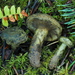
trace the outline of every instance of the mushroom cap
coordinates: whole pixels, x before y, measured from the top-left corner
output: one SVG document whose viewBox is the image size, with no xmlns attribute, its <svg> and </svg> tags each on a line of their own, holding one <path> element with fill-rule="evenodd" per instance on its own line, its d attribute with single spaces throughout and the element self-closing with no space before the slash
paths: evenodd
<svg viewBox="0 0 75 75">
<path fill-rule="evenodd" d="M 71 40 L 66 37 L 61 37 L 60 40 L 60 42 L 64 43 L 66 45 L 70 48 L 73 47 L 73 44 Z"/>
<path fill-rule="evenodd" d="M 46 40 L 49 41 L 53 41 L 57 39 L 61 34 L 62 28 L 60 25 L 54 18 L 47 14 L 35 13 L 37 14 L 34 14 L 28 17 L 26 23 L 27 23 L 27 27 L 32 31 L 35 32 L 37 28 L 47 28 L 48 30 L 48 34 Z"/>
<path fill-rule="evenodd" d="M 16 26 L 14 27 L 5 29 L 2 33 L 1 36 L 2 40 L 6 40 L 6 43 L 12 46 L 12 48 L 16 49 L 14 48 L 18 47 L 18 45 L 20 45 L 22 43 L 26 42 L 28 37 L 27 36 L 24 30 Z"/>
</svg>

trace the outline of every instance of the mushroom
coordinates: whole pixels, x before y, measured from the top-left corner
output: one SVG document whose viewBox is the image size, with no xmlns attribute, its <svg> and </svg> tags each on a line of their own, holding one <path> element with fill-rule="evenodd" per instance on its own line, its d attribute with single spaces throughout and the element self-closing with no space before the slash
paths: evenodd
<svg viewBox="0 0 75 75">
<path fill-rule="evenodd" d="M 49 68 L 52 69 L 56 68 L 57 65 L 62 56 L 62 54 L 63 54 L 66 47 L 67 45 L 69 48 L 73 47 L 73 43 L 70 41 L 72 40 L 70 40 L 66 37 L 61 37 L 59 41 L 62 42 L 62 43 L 55 54 L 52 58 L 49 65 Z"/>
<path fill-rule="evenodd" d="M 45 14 L 38 13 L 34 14 L 28 17 L 26 23 L 27 23 L 27 27 L 35 33 L 32 39 L 31 44 L 29 49 L 30 53 L 29 54 L 29 58 L 30 62 L 33 67 L 40 67 L 40 63 L 41 51 L 42 45 L 45 40 L 48 41 L 53 41 L 57 39 L 58 39 L 61 34 L 62 28 L 58 22 L 53 18 L 49 15 Z"/>
<path fill-rule="evenodd" d="M 27 35 L 24 30 L 19 27 L 15 26 L 16 27 L 8 28 L 2 31 L 1 36 L 2 40 L 6 40 L 6 43 L 9 45 L 11 45 L 12 49 L 16 49 L 16 47 L 17 47 L 22 43 L 26 42 L 28 38 Z"/>
</svg>

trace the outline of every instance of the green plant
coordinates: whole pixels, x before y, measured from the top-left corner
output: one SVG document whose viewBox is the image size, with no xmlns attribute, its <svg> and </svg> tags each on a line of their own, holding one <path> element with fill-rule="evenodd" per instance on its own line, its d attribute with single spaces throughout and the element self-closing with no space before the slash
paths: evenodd
<svg viewBox="0 0 75 75">
<path fill-rule="evenodd" d="M 59 12 L 63 12 L 64 13 L 60 15 L 63 16 L 66 21 L 68 18 L 68 21 L 64 23 L 67 25 L 67 28 L 69 31 L 68 35 L 69 33 L 71 37 L 75 37 L 75 32 L 73 31 L 75 28 L 75 18 L 74 20 L 75 16 L 74 13 L 75 15 L 75 5 L 73 3 L 62 5 L 58 5 L 58 8 L 60 6 L 65 8 L 61 10 L 59 10 Z"/>
<path fill-rule="evenodd" d="M 46 2 L 42 2 L 40 7 L 38 9 L 40 12 L 45 13 L 49 13 L 53 12 L 54 8 L 53 10 L 53 7 L 49 7 L 45 6 L 48 4 Z"/>
<path fill-rule="evenodd" d="M 2 24 L 7 27 L 8 27 L 8 18 L 11 22 L 15 22 L 15 20 L 18 20 L 18 16 L 19 14 L 20 18 L 23 18 L 23 16 L 28 16 L 26 12 L 24 11 L 26 10 L 22 10 L 22 12 L 20 7 L 17 8 L 17 11 L 14 4 L 13 6 L 11 6 L 10 10 L 7 5 L 6 7 L 5 5 L 4 10 L 4 15 L 1 9 L 0 10 L 0 19 L 2 19 Z"/>
<path fill-rule="evenodd" d="M 2 75 L 6 75 L 6 74 L 10 75 L 14 75 L 15 74 L 15 70 L 18 72 L 18 70 L 23 70 L 24 75 L 40 75 L 38 74 L 48 75 L 46 74 L 50 75 L 51 72 L 48 68 L 49 61 L 53 55 L 54 53 L 53 51 L 53 54 L 50 50 L 50 48 L 49 50 L 47 46 L 45 46 L 42 51 L 42 56 L 41 61 L 42 59 L 41 63 L 42 61 L 41 66 L 40 68 L 35 68 L 30 65 L 28 57 L 28 53 L 23 54 L 25 55 L 19 54 L 21 55 L 14 57 L 13 55 L 10 60 L 7 61 L 7 65 L 4 67 L 3 68 L 0 64 L 0 68 L 1 66 L 2 70 L 0 70 L 0 74 Z M 21 73 L 17 73 L 20 74 L 21 74 Z M 0 62 L 1 62 L 1 61 L 0 60 Z M 16 69 L 14 69 L 14 68 L 15 68 Z"/>
<path fill-rule="evenodd" d="M 58 72 L 56 75 L 69 75 L 69 74 L 68 71 L 69 73 L 68 68 L 64 68 L 62 67 Z"/>
<path fill-rule="evenodd" d="M 3 8 L 4 8 L 5 5 L 8 5 L 9 7 L 13 5 L 15 5 L 17 7 L 21 7 L 23 10 L 25 6 L 26 7 L 28 0 L 21 0 L 15 1 L 17 0 L 10 0 L 12 1 L 8 0 L 1 0 L 0 3 L 0 7 Z"/>
<path fill-rule="evenodd" d="M 26 70 L 26 67 L 28 63 L 28 58 L 27 57 L 28 53 L 23 54 L 25 55 L 20 54 L 19 56 L 16 56 L 15 59 L 13 55 L 10 60 L 7 61 L 7 65 L 4 67 L 3 68 L 0 64 L 0 66 L 2 69 L 1 71 L 0 69 L 0 74 L 4 75 L 8 74 L 9 75 L 14 75 L 15 73 L 13 68 L 15 67 L 17 72 L 19 68 L 21 70 Z"/>
<path fill-rule="evenodd" d="M 74 5 L 75 1 L 73 0 L 72 1 L 72 3 L 60 5 L 56 5 L 59 7 L 63 7 L 63 9 L 59 10 L 59 13 L 61 13 L 61 16 L 64 18 L 65 22 L 64 24 L 66 25 L 68 33 L 66 33 L 70 35 L 68 36 L 72 41 L 75 45 L 75 30 L 74 32 L 75 28 L 75 14 L 74 16 L 75 12 L 75 3 Z M 67 73 L 68 73 L 71 68 L 75 63 L 75 61 L 73 61 L 70 65 L 69 63 L 69 67 L 67 69 Z M 75 56 L 74 57 L 75 53 L 70 53 L 72 54 L 72 58 L 74 58 Z M 75 73 L 72 72 L 72 75 L 74 75 Z M 63 74 L 65 75 L 69 75 L 70 74 Z M 60 69 L 63 70 L 65 71 L 65 69 Z M 59 73 L 58 75 L 60 75 L 60 70 Z M 72 51 L 74 52 L 74 48 Z M 64 72 L 63 71 L 63 73 L 64 73 Z M 61 73 L 61 75 L 62 75 L 62 74 Z"/>
<path fill-rule="evenodd" d="M 62 9 L 63 9 L 63 7 L 59 7 L 56 5 L 62 5 L 68 1 L 66 0 L 54 0 L 54 2 L 52 2 L 52 5 L 48 5 L 48 3 L 44 0 L 42 1 L 41 2 L 41 3 L 38 9 L 39 11 L 46 14 L 50 14 L 56 19 L 59 21 L 62 21 L 63 17 L 62 19 L 62 16 L 59 15 L 63 13 L 61 13 L 57 12 Z"/>
</svg>

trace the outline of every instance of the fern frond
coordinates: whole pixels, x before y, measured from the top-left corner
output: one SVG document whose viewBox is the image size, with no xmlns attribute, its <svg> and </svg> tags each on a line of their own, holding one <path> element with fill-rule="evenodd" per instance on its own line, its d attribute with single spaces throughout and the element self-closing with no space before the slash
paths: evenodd
<svg viewBox="0 0 75 75">
<path fill-rule="evenodd" d="M 68 29 L 70 29 L 71 32 L 69 32 L 70 35 L 75 37 L 75 30 L 74 32 L 75 28 L 75 7 L 73 3 L 69 3 L 71 4 L 58 5 L 59 6 L 64 7 L 64 9 L 58 11 L 64 13 L 60 15 L 64 17 L 64 19 L 67 19 L 68 17 L 69 21 L 63 24 L 66 24 Z"/>
<path fill-rule="evenodd" d="M 23 10 L 22 11 L 20 7 L 16 8 L 15 5 L 12 5 L 10 9 L 9 8 L 8 6 L 5 6 L 3 12 L 0 8 L 0 19 L 2 19 L 2 24 L 7 27 L 8 27 L 8 20 L 12 21 L 10 22 L 15 22 L 15 20 L 18 20 L 18 16 L 19 14 L 20 18 L 24 18 L 22 17 L 25 16 L 27 17 L 28 16 L 26 12 Z"/>
<path fill-rule="evenodd" d="M 56 5 L 59 6 L 66 7 L 70 7 L 72 5 L 70 4 L 65 4 L 63 5 Z"/>
</svg>

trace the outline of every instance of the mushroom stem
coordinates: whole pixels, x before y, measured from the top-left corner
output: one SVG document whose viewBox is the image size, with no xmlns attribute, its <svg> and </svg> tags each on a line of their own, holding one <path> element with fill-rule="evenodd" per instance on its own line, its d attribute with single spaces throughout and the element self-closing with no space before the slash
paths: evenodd
<svg viewBox="0 0 75 75">
<path fill-rule="evenodd" d="M 48 30 L 45 28 L 38 28 L 35 33 L 32 40 L 31 45 L 29 51 L 30 49 L 29 57 L 31 65 L 35 67 L 40 67 L 40 63 L 41 51 L 41 47 L 43 43 L 43 42 L 46 37 L 48 33 Z"/>
<path fill-rule="evenodd" d="M 67 45 L 63 43 L 62 43 L 57 52 L 57 56 L 61 55 L 64 51 Z"/>
<path fill-rule="evenodd" d="M 64 51 L 66 47 L 66 46 L 63 42 L 54 56 L 53 56 L 50 62 L 49 67 L 51 69 L 55 68 L 57 65 Z"/>
</svg>

